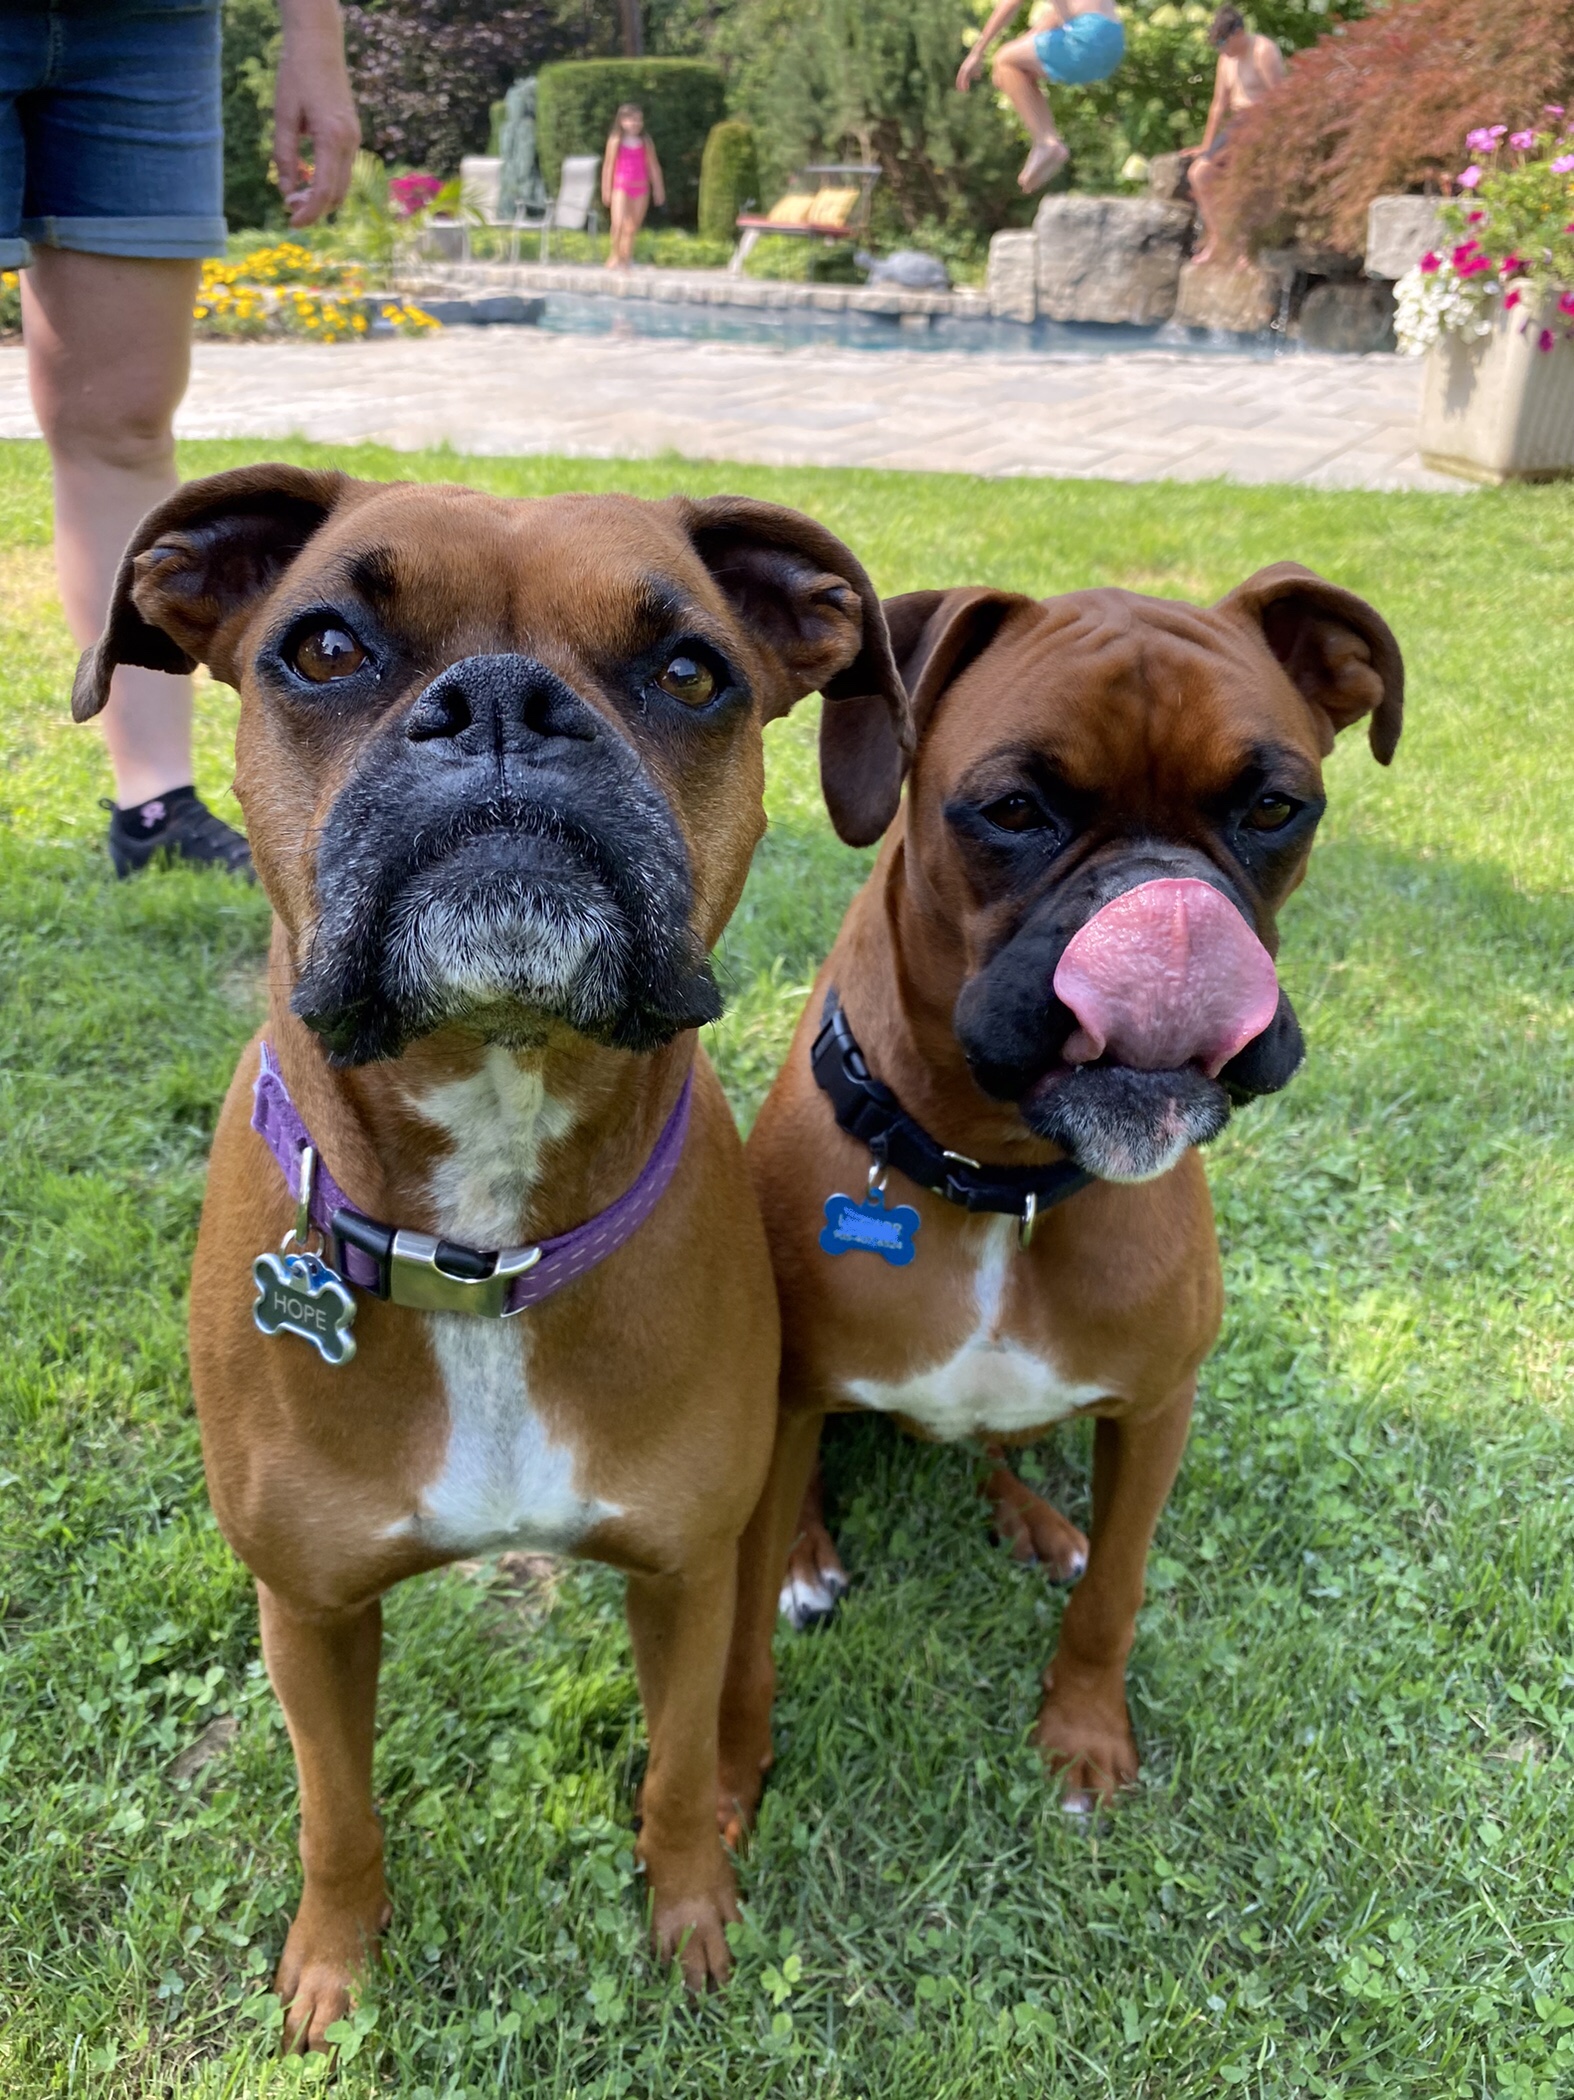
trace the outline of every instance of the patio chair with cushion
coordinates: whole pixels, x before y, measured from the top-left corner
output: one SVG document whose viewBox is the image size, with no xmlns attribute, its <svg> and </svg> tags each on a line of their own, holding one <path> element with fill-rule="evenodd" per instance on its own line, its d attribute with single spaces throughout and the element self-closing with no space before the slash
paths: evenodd
<svg viewBox="0 0 1574 2100">
<path fill-rule="evenodd" d="M 792 189 L 765 214 L 740 213 L 735 222 L 741 236 L 728 265 L 731 274 L 738 274 L 762 234 L 814 238 L 830 242 L 862 240 L 867 233 L 873 189 L 882 171 L 874 164 L 810 164 L 798 172 Z"/>
</svg>

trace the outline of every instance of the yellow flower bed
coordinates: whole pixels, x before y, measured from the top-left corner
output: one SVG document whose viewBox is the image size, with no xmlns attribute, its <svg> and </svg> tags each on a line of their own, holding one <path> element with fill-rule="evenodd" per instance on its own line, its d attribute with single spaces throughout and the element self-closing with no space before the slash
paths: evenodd
<svg viewBox="0 0 1574 2100">
<path fill-rule="evenodd" d="M 296 244 L 287 242 L 254 251 L 234 263 L 211 260 L 204 264 L 194 315 L 199 334 L 247 340 L 282 335 L 323 342 L 340 342 L 366 335 L 369 328 L 364 275 L 357 264 L 331 262 Z M 380 317 L 402 335 L 422 335 L 441 325 L 415 305 L 392 296 L 380 305 Z"/>
</svg>

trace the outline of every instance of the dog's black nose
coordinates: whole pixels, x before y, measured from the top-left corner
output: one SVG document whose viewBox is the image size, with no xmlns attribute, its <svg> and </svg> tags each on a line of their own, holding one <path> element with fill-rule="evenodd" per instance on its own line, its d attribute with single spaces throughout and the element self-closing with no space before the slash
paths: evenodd
<svg viewBox="0 0 1574 2100">
<path fill-rule="evenodd" d="M 546 739 L 595 740 L 599 722 L 593 710 L 560 678 L 536 658 L 515 654 L 467 657 L 444 670 L 413 703 L 406 718 L 405 737 L 413 743 L 444 743 L 466 756 L 526 752 Z"/>
</svg>

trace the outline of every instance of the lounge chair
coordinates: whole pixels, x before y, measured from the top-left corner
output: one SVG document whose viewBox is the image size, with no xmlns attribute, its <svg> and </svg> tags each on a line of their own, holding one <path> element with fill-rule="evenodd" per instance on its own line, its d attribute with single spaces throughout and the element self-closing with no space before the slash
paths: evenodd
<svg viewBox="0 0 1574 2100">
<path fill-rule="evenodd" d="M 867 233 L 873 189 L 880 176 L 879 166 L 866 164 L 811 164 L 797 172 L 791 190 L 765 214 L 741 213 L 734 222 L 742 235 L 728 264 L 729 272 L 737 275 L 762 234 L 815 238 L 830 242 L 862 240 Z"/>
<path fill-rule="evenodd" d="M 493 156 L 471 156 L 461 163 L 462 194 L 467 213 L 465 251 L 468 260 L 468 230 L 472 218 L 491 228 L 510 231 L 509 261 L 518 260 L 521 233 L 540 231 L 540 261 L 548 261 L 551 230 L 598 232 L 601 156 L 570 156 L 562 164 L 559 190 L 542 211 L 534 212 L 521 205 L 511 216 L 499 213 L 499 175 L 502 161 Z"/>
</svg>

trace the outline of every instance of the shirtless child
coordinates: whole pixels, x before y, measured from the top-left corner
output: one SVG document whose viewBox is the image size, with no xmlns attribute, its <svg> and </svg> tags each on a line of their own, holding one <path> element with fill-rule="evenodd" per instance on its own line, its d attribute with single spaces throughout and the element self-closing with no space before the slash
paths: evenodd
<svg viewBox="0 0 1574 2100">
<path fill-rule="evenodd" d="M 1116 70 L 1124 53 L 1124 33 L 1114 0 L 1055 0 L 1035 31 L 1005 43 L 996 54 L 991 73 L 994 85 L 1010 100 L 1032 139 L 1031 150 L 1018 178 L 1020 187 L 1029 193 L 1049 183 L 1069 158 L 1069 150 L 1058 135 L 1044 84 L 1087 85 L 1106 79 Z M 980 76 L 988 45 L 1018 10 L 1022 0 L 999 0 L 960 67 L 955 85 L 965 94 Z"/>
<path fill-rule="evenodd" d="M 1241 13 L 1231 4 L 1219 7 L 1208 32 L 1209 40 L 1218 54 L 1214 91 L 1203 141 L 1186 154 L 1192 190 L 1207 238 L 1193 260 L 1200 265 L 1220 260 L 1219 192 L 1226 163 L 1229 136 L 1236 117 L 1265 98 L 1285 79 L 1285 65 L 1278 46 L 1270 36 L 1250 32 Z"/>
</svg>

